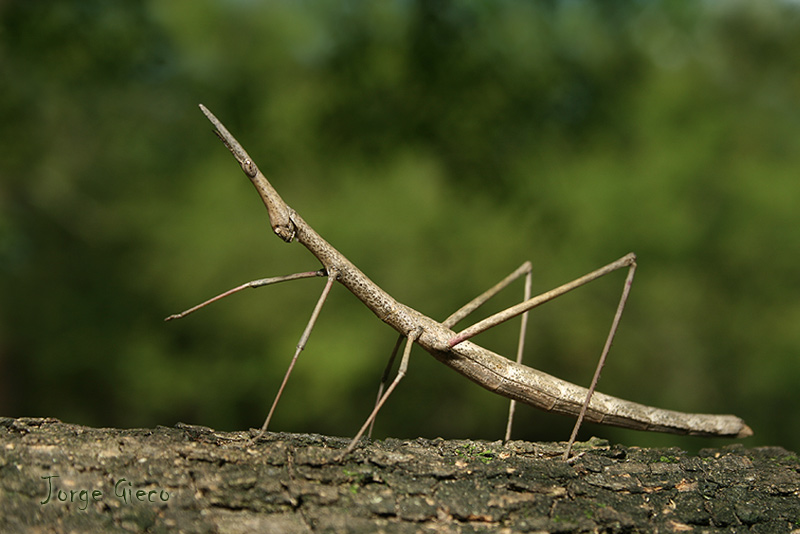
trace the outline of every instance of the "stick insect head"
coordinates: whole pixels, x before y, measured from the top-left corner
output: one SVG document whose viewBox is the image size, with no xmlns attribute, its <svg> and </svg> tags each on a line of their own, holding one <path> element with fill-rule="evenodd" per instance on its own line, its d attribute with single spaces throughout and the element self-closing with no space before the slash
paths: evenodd
<svg viewBox="0 0 800 534">
<path fill-rule="evenodd" d="M 282 239 L 287 242 L 291 242 L 294 238 L 296 230 L 295 226 L 290 217 L 292 211 L 285 203 L 241 145 L 217 118 L 204 106 L 200 104 L 200 109 L 214 126 L 216 135 L 219 137 L 239 163 L 243 171 L 248 177 L 256 188 L 268 211 L 270 222 L 274 232 Z"/>
</svg>

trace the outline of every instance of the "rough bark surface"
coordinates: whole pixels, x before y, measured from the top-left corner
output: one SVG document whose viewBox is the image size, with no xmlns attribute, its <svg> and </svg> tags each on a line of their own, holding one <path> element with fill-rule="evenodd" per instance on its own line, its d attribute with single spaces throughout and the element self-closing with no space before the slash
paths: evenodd
<svg viewBox="0 0 800 534">
<path fill-rule="evenodd" d="M 145 429 L 97 429 L 63 423 L 54 419 L 0 418 L 0 532 L 184 532 L 188 533 L 447 532 L 760 532 L 779 533 L 800 532 L 800 464 L 797 455 L 778 447 L 707 449 L 692 457 L 679 449 L 645 449 L 609 445 L 599 439 L 578 445 L 578 457 L 567 463 L 560 459 L 564 444 L 427 439 L 366 442 L 346 459 L 338 458 L 348 440 L 314 435 L 272 433 L 255 445 L 248 444 L 249 432 L 217 432 L 209 428 L 183 425 Z"/>
</svg>

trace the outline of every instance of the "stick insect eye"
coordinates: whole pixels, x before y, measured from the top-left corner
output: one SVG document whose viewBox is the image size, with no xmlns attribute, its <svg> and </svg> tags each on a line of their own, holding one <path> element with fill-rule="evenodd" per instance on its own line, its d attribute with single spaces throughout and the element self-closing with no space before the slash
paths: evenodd
<svg viewBox="0 0 800 534">
<path fill-rule="evenodd" d="M 250 177 L 255 177 L 258 171 L 257 167 L 253 161 L 247 158 L 242 164 L 242 168 L 245 173 Z"/>
</svg>

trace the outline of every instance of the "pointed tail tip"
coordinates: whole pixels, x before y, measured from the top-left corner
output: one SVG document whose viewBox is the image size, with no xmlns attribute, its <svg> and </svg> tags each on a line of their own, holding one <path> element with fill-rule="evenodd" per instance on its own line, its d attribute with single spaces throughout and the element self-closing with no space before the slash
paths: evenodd
<svg viewBox="0 0 800 534">
<path fill-rule="evenodd" d="M 747 425 L 743 423 L 742 424 L 742 428 L 739 432 L 736 437 L 739 438 L 744 438 L 749 437 L 753 435 L 753 432 L 751 428 Z"/>
</svg>

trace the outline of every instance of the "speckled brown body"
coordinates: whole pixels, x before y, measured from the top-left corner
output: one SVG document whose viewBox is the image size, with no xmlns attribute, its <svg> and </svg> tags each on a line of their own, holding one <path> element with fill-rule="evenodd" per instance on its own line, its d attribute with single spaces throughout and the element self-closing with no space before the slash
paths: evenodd
<svg viewBox="0 0 800 534">
<path fill-rule="evenodd" d="M 273 231 L 286 242 L 295 240 L 306 247 L 321 263 L 329 275 L 333 273 L 337 280 L 357 297 L 380 319 L 408 338 L 412 332 L 422 331 L 414 341 L 437 359 L 486 389 L 509 398 L 544 410 L 569 415 L 578 415 L 587 396 L 587 389 L 515 362 L 468 341 L 449 346 L 456 333 L 441 323 L 395 300 L 317 233 L 295 212 L 289 208 L 240 145 L 211 112 L 201 105 L 202 110 L 217 129 L 217 133 L 239 162 L 243 170 L 253 183 L 268 210 Z M 695 435 L 745 437 L 753 432 L 740 418 L 730 415 L 691 414 L 651 407 L 595 392 L 585 414 L 588 421 L 641 430 Z"/>
</svg>

